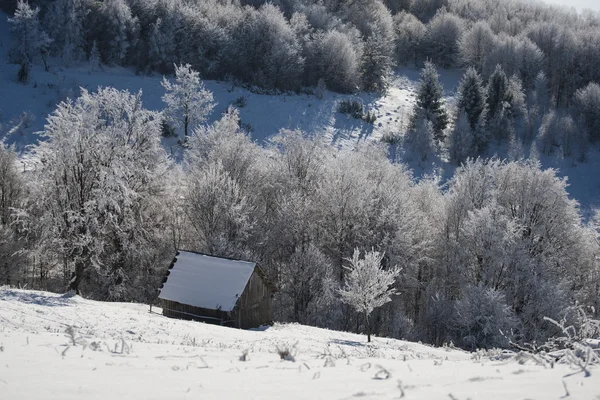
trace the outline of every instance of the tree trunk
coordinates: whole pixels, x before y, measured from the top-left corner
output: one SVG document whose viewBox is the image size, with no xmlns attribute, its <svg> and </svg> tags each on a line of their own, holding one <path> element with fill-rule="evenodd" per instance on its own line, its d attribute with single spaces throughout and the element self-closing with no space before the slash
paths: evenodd
<svg viewBox="0 0 600 400">
<path fill-rule="evenodd" d="M 366 324 L 368 340 L 369 344 L 371 341 L 371 332 L 370 321 L 369 314 L 367 313 L 365 314 L 366 320 Z"/>
<path fill-rule="evenodd" d="M 72 275 L 69 285 L 69 290 L 75 291 L 76 295 L 81 295 L 79 287 L 81 282 L 83 278 L 84 267 L 85 265 L 83 262 L 79 261 L 75 263 L 75 270 Z"/>
<path fill-rule="evenodd" d="M 184 135 L 187 140 L 188 135 L 189 117 L 186 115 L 184 118 Z"/>
</svg>

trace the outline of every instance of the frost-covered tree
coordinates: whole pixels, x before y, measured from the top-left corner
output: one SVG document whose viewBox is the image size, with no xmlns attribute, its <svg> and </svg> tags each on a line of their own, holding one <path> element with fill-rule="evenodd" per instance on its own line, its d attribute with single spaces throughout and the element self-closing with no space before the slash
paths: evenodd
<svg viewBox="0 0 600 400">
<path fill-rule="evenodd" d="M 59 0 L 50 4 L 45 16 L 45 26 L 50 36 L 53 40 L 51 48 L 53 53 L 62 58 L 67 65 L 84 59 L 85 34 L 84 23 L 86 15 L 88 11 L 83 0 Z"/>
<path fill-rule="evenodd" d="M 17 156 L 13 150 L 0 144 L 0 265 L 0 284 L 15 285 L 20 277 L 19 271 L 23 264 L 23 260 L 22 251 L 25 244 L 22 238 L 23 235 L 18 226 L 16 215 L 19 209 L 25 204 L 27 192 L 23 174 L 17 168 Z"/>
<path fill-rule="evenodd" d="M 396 63 L 404 65 L 411 63 L 417 64 L 422 56 L 423 51 L 422 48 L 427 32 L 426 26 L 413 15 L 404 11 L 394 16 L 394 23 L 396 35 Z"/>
<path fill-rule="evenodd" d="M 584 128 L 592 141 L 597 142 L 600 138 L 600 86 L 596 83 L 591 83 L 577 91 L 575 95 L 574 107 L 577 114 L 581 121 Z"/>
<path fill-rule="evenodd" d="M 45 55 L 51 42 L 51 40 L 41 26 L 39 18 L 39 8 L 32 8 L 26 0 L 19 0 L 17 4 L 17 8 L 13 17 L 8 20 L 12 24 L 11 29 L 16 38 L 15 46 L 12 50 L 12 57 L 15 62 L 23 64 L 33 63 L 38 54 L 46 64 Z"/>
<path fill-rule="evenodd" d="M 262 153 L 259 148 L 240 127 L 240 119 L 236 110 L 230 108 L 221 119 L 210 125 L 197 128 L 190 137 L 184 161 L 185 183 L 183 209 L 195 233 L 186 239 L 190 248 L 227 256 L 241 256 L 250 246 L 251 238 L 261 218 L 257 215 L 257 199 L 262 191 L 263 198 L 267 198 L 268 190 L 263 190 L 264 172 L 261 168 Z"/>
<path fill-rule="evenodd" d="M 443 96 L 443 87 L 439 80 L 439 76 L 434 65 L 428 61 L 421 72 L 419 86 L 417 90 L 416 104 L 415 109 L 411 118 L 411 126 L 414 126 L 417 116 L 424 115 L 425 118 L 432 123 L 434 133 L 436 140 L 443 141 L 443 132 L 446 128 L 448 123 L 448 116 L 445 107 Z"/>
<path fill-rule="evenodd" d="M 476 129 L 484 123 L 487 106 L 486 101 L 486 92 L 481 78 L 474 68 L 469 68 L 462 77 L 458 90 L 458 109 L 465 112 L 468 118 L 469 124 L 472 130 Z"/>
<path fill-rule="evenodd" d="M 382 269 L 383 254 L 373 250 L 365 253 L 363 259 L 360 252 L 357 247 L 354 251 L 352 258 L 346 260 L 351 264 L 346 267 L 349 272 L 346 277 L 344 287 L 340 291 L 342 301 L 352 306 L 356 311 L 364 316 L 366 322 L 368 342 L 371 342 L 371 327 L 370 316 L 375 309 L 384 305 L 392 300 L 391 296 L 397 293 L 396 289 L 392 287 L 400 272 L 399 268 Z"/>
<path fill-rule="evenodd" d="M 475 141 L 474 132 L 470 125 L 467 114 L 463 111 L 459 115 L 456 121 L 449 137 L 449 151 L 451 159 L 454 163 L 459 164 L 466 160 L 468 157 L 472 157 L 476 155 L 477 146 L 476 146 Z"/>
<path fill-rule="evenodd" d="M 434 63 L 444 68 L 449 68 L 455 65 L 459 58 L 460 49 L 459 45 L 464 29 L 464 21 L 455 15 L 447 12 L 445 9 L 441 9 L 427 26 L 427 34 L 424 41 L 424 50 L 430 60 Z"/>
<path fill-rule="evenodd" d="M 171 61 L 175 52 L 175 33 L 168 25 L 164 23 L 162 19 L 158 18 L 152 27 L 149 40 L 149 61 L 154 68 L 161 72 L 166 73 L 167 71 L 173 63 Z"/>
<path fill-rule="evenodd" d="M 185 213 L 196 234 L 196 239 L 191 243 L 194 247 L 207 253 L 226 256 L 240 256 L 253 227 L 254 221 L 250 218 L 252 210 L 252 205 L 238 183 L 224 168 L 221 162 L 217 160 L 206 167 L 187 177 L 187 190 L 184 207 Z"/>
<path fill-rule="evenodd" d="M 100 10 L 102 18 L 102 24 L 95 28 L 101 30 L 96 37 L 101 45 L 102 53 L 106 62 L 112 64 L 121 64 L 127 61 L 131 51 L 131 47 L 137 43 L 139 27 L 137 18 L 132 13 L 128 3 L 124 0 L 107 0 L 102 3 Z"/>
<path fill-rule="evenodd" d="M 506 100 L 508 88 L 508 79 L 501 66 L 497 65 L 495 70 L 488 80 L 487 93 L 488 119 L 492 118 L 503 109 L 503 104 Z"/>
<path fill-rule="evenodd" d="M 133 298 L 144 298 L 154 292 L 157 285 L 155 271 L 158 260 L 163 260 L 165 244 L 160 238 L 164 233 L 162 210 L 164 206 L 164 178 L 169 162 L 160 143 L 161 131 L 161 119 L 158 113 L 146 110 L 142 107 L 141 92 L 134 95 L 111 88 L 100 88 L 97 93 L 82 92 L 77 100 L 60 103 L 41 134 L 44 139 L 34 149 L 39 161 L 35 174 L 36 183 L 29 217 L 39 238 L 37 243 L 38 251 L 47 258 L 67 263 L 73 272 L 69 288 L 79 292 L 84 285 L 91 296 L 114 299 Z"/>
<path fill-rule="evenodd" d="M 94 41 L 91 48 L 89 56 L 89 60 L 90 66 L 92 71 L 96 71 L 100 68 L 101 64 L 101 56 L 96 41 Z"/>
<path fill-rule="evenodd" d="M 487 56 L 494 42 L 494 34 L 486 21 L 477 21 L 462 37 L 460 43 L 460 58 L 465 65 L 475 68 L 480 73 L 481 73 L 486 62 Z"/>
<path fill-rule="evenodd" d="M 314 69 L 314 75 L 309 78 L 314 81 L 315 77 L 322 77 L 329 89 L 336 91 L 349 93 L 354 92 L 360 87 L 360 60 L 362 56 L 362 48 L 356 46 L 352 41 L 352 37 L 345 33 L 334 30 L 325 33 L 317 34 L 309 46 L 310 51 L 310 55 L 307 59 L 307 71 Z"/>
<path fill-rule="evenodd" d="M 507 305 L 505 295 L 501 292 L 489 287 L 481 285 L 474 285 L 467 288 L 462 299 L 456 302 L 453 325 L 459 340 L 458 344 L 472 350 L 479 348 L 500 348 L 508 346 L 511 333 L 517 326 L 517 320 L 512 309 Z"/>
<path fill-rule="evenodd" d="M 409 128 L 404 137 L 404 145 L 408 158 L 415 156 L 419 162 L 424 162 L 431 158 L 435 153 L 436 148 L 434 131 L 432 122 L 427 119 L 424 112 L 419 112 L 419 115 L 413 117 L 414 119 L 413 125 Z"/>
<path fill-rule="evenodd" d="M 198 72 L 193 70 L 189 64 L 182 65 L 175 65 L 175 83 L 163 78 L 162 85 L 166 92 L 162 99 L 167 105 L 165 111 L 166 118 L 176 126 L 182 128 L 186 138 L 191 130 L 205 121 L 208 115 L 214 107 L 213 94 L 205 88 Z"/>
</svg>

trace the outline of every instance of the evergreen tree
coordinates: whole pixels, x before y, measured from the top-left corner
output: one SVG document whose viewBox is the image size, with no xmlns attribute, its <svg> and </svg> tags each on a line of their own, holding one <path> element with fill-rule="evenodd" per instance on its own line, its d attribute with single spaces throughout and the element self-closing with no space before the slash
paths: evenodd
<svg viewBox="0 0 600 400">
<path fill-rule="evenodd" d="M 53 40 L 52 47 L 52 52 L 56 55 L 62 58 L 67 65 L 84 59 L 84 49 L 85 31 L 83 25 L 87 11 L 83 0 L 57 0 L 50 5 L 45 17 L 45 24 Z"/>
<path fill-rule="evenodd" d="M 175 39 L 174 32 L 165 24 L 161 18 L 158 18 L 154 25 L 152 27 L 149 40 L 149 60 L 152 66 L 162 73 L 166 73 L 171 64 L 169 61 L 175 51 Z"/>
<path fill-rule="evenodd" d="M 45 64 L 45 55 L 51 42 L 50 38 L 42 28 L 39 19 L 39 8 L 31 8 L 28 2 L 23 0 L 19 0 L 13 19 L 9 17 L 9 21 L 12 25 L 11 30 L 15 33 L 16 39 L 16 46 L 12 51 L 12 57 L 14 61 L 21 64 L 32 63 L 37 54 L 41 55 Z"/>
<path fill-rule="evenodd" d="M 435 153 L 435 138 L 433 124 L 427 119 L 424 110 L 419 110 L 414 118 L 413 125 L 409 129 L 404 138 L 405 148 L 409 151 L 412 156 L 417 155 L 419 162 L 423 162 L 429 159 L 429 157 Z"/>
<path fill-rule="evenodd" d="M 494 73 L 490 76 L 487 88 L 488 121 L 496 116 L 504 108 L 503 104 L 506 100 L 508 88 L 508 79 L 501 66 L 497 65 Z"/>
<path fill-rule="evenodd" d="M 469 157 L 475 156 L 476 146 L 474 134 L 474 130 L 471 128 L 467 114 L 463 111 L 461 111 L 457 119 L 450 135 L 449 151 L 452 161 L 458 165 L 465 161 Z"/>
<path fill-rule="evenodd" d="M 89 61 L 91 68 L 92 71 L 97 71 L 99 68 L 101 64 L 101 56 L 96 41 L 94 41 L 93 44 L 89 57 Z"/>
<path fill-rule="evenodd" d="M 411 119 L 411 128 L 414 127 L 419 115 L 422 112 L 426 119 L 431 122 L 435 138 L 441 142 L 443 139 L 443 132 L 448 124 L 448 116 L 444 106 L 443 91 L 443 87 L 439 80 L 439 76 L 434 65 L 430 62 L 426 62 L 425 67 L 422 69 L 419 87 L 417 91 L 417 95 L 415 111 Z"/>
<path fill-rule="evenodd" d="M 474 68 L 469 68 L 463 76 L 458 89 L 458 109 L 465 112 L 471 129 L 474 130 L 480 125 L 485 116 L 487 107 L 486 102 L 486 95 L 481 78 Z"/>
<path fill-rule="evenodd" d="M 600 140 L 600 85 L 594 83 L 590 83 L 585 87 L 578 90 L 575 95 L 574 107 L 579 118 L 590 139 L 595 142 Z"/>
</svg>

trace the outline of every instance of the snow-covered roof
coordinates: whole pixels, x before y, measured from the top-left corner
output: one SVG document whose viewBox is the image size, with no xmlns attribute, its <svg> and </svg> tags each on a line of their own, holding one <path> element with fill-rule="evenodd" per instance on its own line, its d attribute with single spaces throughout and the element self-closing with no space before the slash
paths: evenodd
<svg viewBox="0 0 600 400">
<path fill-rule="evenodd" d="M 229 259 L 184 251 L 180 251 L 160 292 L 159 298 L 197 307 L 211 309 L 220 309 L 227 312 L 232 311 L 238 299 L 242 294 L 254 270 L 256 263 Z"/>
</svg>

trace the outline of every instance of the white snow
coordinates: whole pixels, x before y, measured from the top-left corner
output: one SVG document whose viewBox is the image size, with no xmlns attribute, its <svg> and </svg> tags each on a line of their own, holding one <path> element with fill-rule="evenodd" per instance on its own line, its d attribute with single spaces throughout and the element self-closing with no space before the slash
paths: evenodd
<svg viewBox="0 0 600 400">
<path fill-rule="evenodd" d="M 208 309 L 219 309 L 227 312 L 232 311 L 236 304 L 253 272 L 256 265 L 255 263 L 216 257 L 184 251 L 180 251 L 176 257 L 176 261 L 167 278 L 160 292 L 159 298 Z"/>
<path fill-rule="evenodd" d="M 462 400 L 559 399 L 569 393 L 569 399 L 600 400 L 600 371 L 592 367 L 590 378 L 565 365 L 544 366 L 523 358 L 520 363 L 508 354 L 491 356 L 376 337 L 369 345 L 364 336 L 297 325 L 277 325 L 263 330 L 246 331 L 200 323 L 166 318 L 144 305 L 123 303 L 105 303 L 48 293 L 0 288 L 0 398 L 13 400 L 28 399 L 161 399 L 388 399 L 458 399 Z M 290 348 L 296 361 L 281 360 L 278 349 Z M 248 355 L 246 362 L 239 359 L 245 351 Z"/>
</svg>

